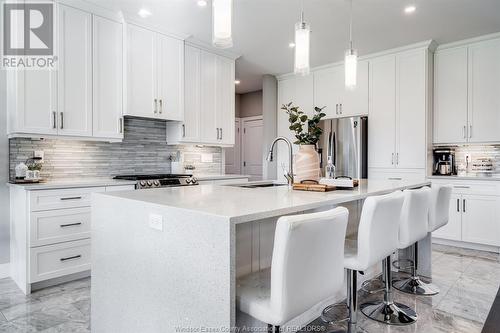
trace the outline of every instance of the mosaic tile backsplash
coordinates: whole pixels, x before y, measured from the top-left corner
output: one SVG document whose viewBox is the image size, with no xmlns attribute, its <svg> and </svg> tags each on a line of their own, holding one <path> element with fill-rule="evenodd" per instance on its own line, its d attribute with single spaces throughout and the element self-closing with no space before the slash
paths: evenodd
<svg viewBox="0 0 500 333">
<path fill-rule="evenodd" d="M 48 179 L 67 179 L 83 177 L 93 178 L 100 177 L 110 177 L 120 174 L 171 173 L 171 165 L 170 156 L 181 155 L 185 164 L 193 165 L 195 174 L 223 174 L 222 161 L 222 148 L 218 147 L 176 146 L 166 144 L 166 127 L 164 121 L 133 118 L 126 117 L 125 122 L 124 140 L 118 143 L 49 139 L 42 140 L 23 138 L 9 139 L 10 159 L 10 178 L 15 176 L 15 166 L 33 156 L 34 150 L 44 150 L 44 163 L 41 172 L 42 177 Z M 201 154 L 212 154 L 212 162 L 201 162 Z"/>
<path fill-rule="evenodd" d="M 471 146 L 461 146 L 455 147 L 457 172 L 468 173 L 483 173 L 500 174 L 500 146 L 496 145 L 487 146 L 477 145 Z M 467 155 L 469 158 L 467 161 Z"/>
</svg>

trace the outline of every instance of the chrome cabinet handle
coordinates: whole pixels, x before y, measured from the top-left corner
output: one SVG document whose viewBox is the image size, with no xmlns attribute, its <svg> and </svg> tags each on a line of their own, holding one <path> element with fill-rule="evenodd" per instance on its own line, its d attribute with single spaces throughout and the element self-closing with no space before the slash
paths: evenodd
<svg viewBox="0 0 500 333">
<path fill-rule="evenodd" d="M 336 104 L 336 113 L 338 116 L 339 112 L 339 104 Z"/>
<path fill-rule="evenodd" d="M 396 153 L 396 165 L 399 165 L 399 153 Z"/>
<path fill-rule="evenodd" d="M 83 198 L 80 196 L 76 196 L 74 197 L 68 197 L 60 198 L 61 201 L 74 200 L 79 200 Z"/>
<path fill-rule="evenodd" d="M 182 127 L 182 137 L 185 137 L 185 124 L 183 124 Z"/>
<path fill-rule="evenodd" d="M 157 114 L 158 110 L 157 112 L 158 108 L 157 110 L 158 105 L 156 104 L 158 104 L 158 100 L 156 99 L 154 99 L 154 114 Z"/>
<path fill-rule="evenodd" d="M 457 199 L 457 212 L 460 212 L 460 199 Z"/>
<path fill-rule="evenodd" d="M 79 259 L 83 256 L 79 255 L 76 255 L 74 256 L 62 258 L 60 258 L 60 261 L 64 262 L 64 261 L 76 259 Z"/>
<path fill-rule="evenodd" d="M 217 140 L 219 140 L 219 128 L 217 128 Z"/>
<path fill-rule="evenodd" d="M 59 226 L 62 228 L 74 226 L 82 225 L 82 223 L 80 222 L 76 222 L 78 223 L 63 224 Z"/>
<path fill-rule="evenodd" d="M 394 165 L 394 153 L 392 153 L 391 161 L 391 165 Z"/>
<path fill-rule="evenodd" d="M 119 120 L 119 133 L 123 133 L 123 117 L 120 117 Z"/>
<path fill-rule="evenodd" d="M 64 129 L 64 117 L 63 112 L 60 112 L 60 121 L 61 121 L 60 125 L 60 129 Z"/>
<path fill-rule="evenodd" d="M 466 199 L 463 199 L 463 211 L 465 214 L 466 210 Z"/>
<path fill-rule="evenodd" d="M 469 130 L 468 135 L 469 133 L 469 138 L 472 138 L 472 125 L 469 125 Z"/>
<path fill-rule="evenodd" d="M 469 186 L 456 185 L 452 187 L 454 187 L 455 188 L 464 189 L 468 189 L 471 187 Z"/>
<path fill-rule="evenodd" d="M 388 180 L 402 180 L 402 178 L 398 177 L 389 177 Z"/>
<path fill-rule="evenodd" d="M 342 102 L 339 106 L 339 112 L 342 116 L 343 112 L 343 106 Z"/>
<path fill-rule="evenodd" d="M 220 128 L 220 140 L 224 139 L 223 138 L 223 128 Z"/>
<path fill-rule="evenodd" d="M 463 138 L 466 139 L 467 138 L 466 133 L 466 127 L 464 124 L 463 129 Z"/>
<path fill-rule="evenodd" d="M 162 114 L 163 102 L 161 98 L 159 101 L 159 113 Z"/>
<path fill-rule="evenodd" d="M 53 111 L 52 113 L 53 129 L 56 129 L 57 127 L 57 115 L 56 111 Z"/>
</svg>

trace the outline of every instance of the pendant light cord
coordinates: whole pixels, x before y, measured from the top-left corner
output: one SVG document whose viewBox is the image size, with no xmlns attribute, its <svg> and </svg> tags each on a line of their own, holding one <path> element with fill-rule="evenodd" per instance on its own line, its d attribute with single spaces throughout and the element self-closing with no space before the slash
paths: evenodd
<svg viewBox="0 0 500 333">
<path fill-rule="evenodd" d="M 352 31 L 353 13 L 353 2 L 354 1 L 350 0 L 350 18 L 349 35 L 349 47 L 351 51 L 353 49 L 352 36 Z"/>
</svg>

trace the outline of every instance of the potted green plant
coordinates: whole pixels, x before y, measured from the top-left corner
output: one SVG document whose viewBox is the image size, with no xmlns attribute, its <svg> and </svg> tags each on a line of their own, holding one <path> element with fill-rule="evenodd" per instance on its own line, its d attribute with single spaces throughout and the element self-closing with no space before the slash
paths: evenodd
<svg viewBox="0 0 500 333">
<path fill-rule="evenodd" d="M 318 180 L 320 176 L 320 159 L 316 149 L 316 145 L 320 138 L 323 131 L 319 126 L 320 120 L 327 115 L 321 111 L 325 108 L 314 107 L 313 115 L 309 116 L 297 106 L 294 106 L 292 102 L 283 105 L 281 109 L 285 111 L 288 115 L 290 124 L 289 129 L 294 132 L 296 140 L 294 143 L 299 145 L 299 150 L 294 158 L 294 167 L 295 173 L 294 178 L 295 182 L 300 182 L 306 180 Z"/>
</svg>

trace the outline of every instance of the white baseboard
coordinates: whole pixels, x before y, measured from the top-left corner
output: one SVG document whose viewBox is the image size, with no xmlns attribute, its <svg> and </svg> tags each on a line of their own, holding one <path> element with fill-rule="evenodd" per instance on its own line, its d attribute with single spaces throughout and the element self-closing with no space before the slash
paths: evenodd
<svg viewBox="0 0 500 333">
<path fill-rule="evenodd" d="M 10 277 L 10 267 L 9 263 L 4 263 L 6 264 L 0 264 L 0 279 L 8 277 Z"/>
<path fill-rule="evenodd" d="M 433 237 L 432 240 L 433 243 L 438 244 L 457 247 L 475 250 L 491 252 L 498 253 L 500 253 L 500 248 L 496 246 L 494 246 L 479 244 L 472 243 L 461 241 L 450 240 Z"/>
</svg>

